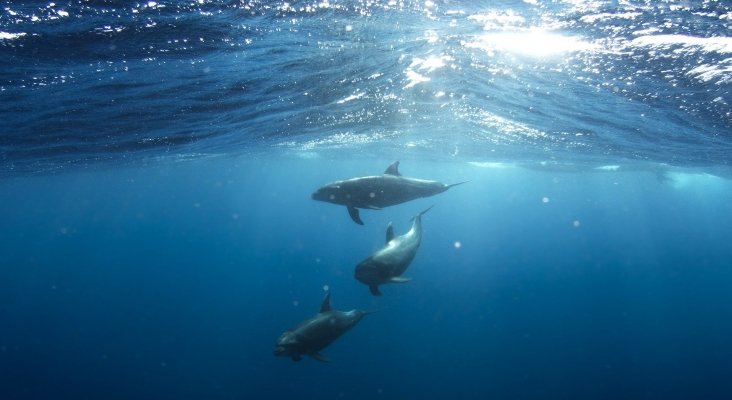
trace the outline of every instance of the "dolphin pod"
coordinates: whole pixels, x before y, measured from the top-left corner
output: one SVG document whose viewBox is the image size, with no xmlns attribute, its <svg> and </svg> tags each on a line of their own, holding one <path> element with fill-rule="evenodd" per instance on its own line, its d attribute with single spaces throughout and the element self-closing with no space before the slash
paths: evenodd
<svg viewBox="0 0 732 400">
<path fill-rule="evenodd" d="M 464 182 L 448 185 L 441 182 L 404 177 L 398 172 L 399 160 L 387 167 L 383 175 L 360 177 L 332 182 L 322 187 L 312 194 L 312 199 L 346 206 L 352 220 L 363 226 L 358 209 L 379 209 L 418 198 L 432 196 Z M 330 303 L 330 292 L 326 292 L 318 313 L 281 334 L 275 344 L 274 355 L 288 357 L 299 362 L 304 354 L 322 362 L 330 361 L 319 352 L 329 345 L 361 321 L 362 317 L 373 312 L 355 309 L 350 311 L 332 310 Z M 405 234 L 396 236 L 391 222 L 386 229 L 386 245 L 372 254 L 358 264 L 355 269 L 354 278 L 367 286 L 373 295 L 382 295 L 378 286 L 389 283 L 403 283 L 412 280 L 402 276 L 412 262 L 421 243 L 422 235 L 422 216 L 433 207 L 431 206 L 412 218 L 412 226 Z"/>
<path fill-rule="evenodd" d="M 385 207 L 399 204 L 419 198 L 428 197 L 441 193 L 452 187 L 466 182 L 447 184 L 436 181 L 405 177 L 398 172 L 399 160 L 388 167 L 382 175 L 350 178 L 329 183 L 319 188 L 311 195 L 312 199 L 346 206 L 351 219 L 359 225 L 364 225 L 359 213 L 359 209 L 368 209 L 379 210 Z"/>
</svg>

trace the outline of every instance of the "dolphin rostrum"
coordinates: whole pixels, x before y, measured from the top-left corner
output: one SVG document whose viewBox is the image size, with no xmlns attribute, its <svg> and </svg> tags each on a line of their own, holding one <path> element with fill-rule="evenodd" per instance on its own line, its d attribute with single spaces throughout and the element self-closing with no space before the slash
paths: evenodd
<svg viewBox="0 0 732 400">
<path fill-rule="evenodd" d="M 346 206 L 351 219 L 358 224 L 363 225 L 358 209 L 378 209 L 406 202 L 414 199 L 436 195 L 464 182 L 449 185 L 436 181 L 404 177 L 398 172 L 399 160 L 388 167 L 382 175 L 359 177 L 332 182 L 320 188 L 311 195 L 312 199 Z"/>
<path fill-rule="evenodd" d="M 389 283 L 403 283 L 412 280 L 401 276 L 406 270 L 415 256 L 421 242 L 422 231 L 421 226 L 421 216 L 433 207 L 430 207 L 420 213 L 412 219 L 412 228 L 402 236 L 395 236 L 392 224 L 388 225 L 386 233 L 386 245 L 358 264 L 355 270 L 355 278 L 368 286 L 372 295 L 381 295 L 378 285 Z"/>
<path fill-rule="evenodd" d="M 327 292 L 321 304 L 319 313 L 312 317 L 303 321 L 293 328 L 282 333 L 275 344 L 274 356 L 289 356 L 294 361 L 300 361 L 303 355 L 307 355 L 321 362 L 329 362 L 327 358 L 321 355 L 319 351 L 331 344 L 339 337 L 358 323 L 364 315 L 372 313 L 373 311 L 352 310 L 346 312 L 331 309 L 330 300 L 330 292 Z"/>
</svg>

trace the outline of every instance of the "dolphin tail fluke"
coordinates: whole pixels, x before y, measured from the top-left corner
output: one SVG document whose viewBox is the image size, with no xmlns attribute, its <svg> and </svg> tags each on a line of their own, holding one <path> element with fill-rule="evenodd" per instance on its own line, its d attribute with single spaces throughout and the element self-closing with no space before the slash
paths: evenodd
<svg viewBox="0 0 732 400">
<path fill-rule="evenodd" d="M 352 206 L 347 206 L 347 208 L 349 215 L 354 222 L 360 225 L 364 225 L 364 224 L 360 217 L 358 209 Z"/>
<path fill-rule="evenodd" d="M 330 362 L 330 359 L 317 352 L 314 352 L 307 354 L 314 359 L 325 363 Z"/>
<path fill-rule="evenodd" d="M 434 207 L 434 205 L 431 205 L 431 206 L 421 212 L 417 215 L 411 218 L 411 221 L 413 221 L 416 219 L 422 218 L 421 217 L 421 216 L 428 212 L 430 209 Z"/>
<path fill-rule="evenodd" d="M 381 294 L 378 285 L 369 285 L 369 289 L 372 295 L 376 296 L 380 296 Z"/>
<path fill-rule="evenodd" d="M 428 212 L 430 209 L 434 207 L 434 205 L 431 205 L 431 206 L 419 213 L 418 216 L 420 217 L 424 214 Z"/>
<path fill-rule="evenodd" d="M 446 185 L 446 190 L 455 186 L 461 185 L 467 183 L 471 181 L 462 181 L 464 182 L 460 182 L 452 184 Z"/>
</svg>

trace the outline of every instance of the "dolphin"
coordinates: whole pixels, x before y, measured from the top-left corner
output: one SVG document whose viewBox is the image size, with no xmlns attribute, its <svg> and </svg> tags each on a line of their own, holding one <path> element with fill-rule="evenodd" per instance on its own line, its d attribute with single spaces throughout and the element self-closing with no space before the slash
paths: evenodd
<svg viewBox="0 0 732 400">
<path fill-rule="evenodd" d="M 370 291 L 374 296 L 381 295 L 378 285 L 389 283 L 404 283 L 412 280 L 401 276 L 406 270 L 415 256 L 421 242 L 422 231 L 421 226 L 421 216 L 433 207 L 430 207 L 420 213 L 412 219 L 412 228 L 402 236 L 395 236 L 392 224 L 388 225 L 386 233 L 386 245 L 358 264 L 355 270 L 355 279 L 369 286 Z"/>
<path fill-rule="evenodd" d="M 321 362 L 329 362 L 327 358 L 318 352 L 328 346 L 344 333 L 352 328 L 361 320 L 363 316 L 375 312 L 373 311 L 352 310 L 346 312 L 331 309 L 330 300 L 330 292 L 327 292 L 321 304 L 319 313 L 312 317 L 303 321 L 293 328 L 282 333 L 275 344 L 274 356 L 289 356 L 294 361 L 300 361 L 303 355 L 307 355 Z"/>
<path fill-rule="evenodd" d="M 351 219 L 358 224 L 363 225 L 358 209 L 372 209 L 376 210 L 402 203 L 418 198 L 427 197 L 441 193 L 454 186 L 464 183 L 462 182 L 450 185 L 435 181 L 404 177 L 398 172 L 399 160 L 388 167 L 382 175 L 359 177 L 332 182 L 319 188 L 311 195 L 312 199 L 346 206 Z"/>
</svg>

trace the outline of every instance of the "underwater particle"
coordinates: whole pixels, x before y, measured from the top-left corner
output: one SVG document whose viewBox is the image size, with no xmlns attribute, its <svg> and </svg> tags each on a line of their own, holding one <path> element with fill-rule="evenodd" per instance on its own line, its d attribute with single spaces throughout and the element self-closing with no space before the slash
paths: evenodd
<svg viewBox="0 0 732 400">
<path fill-rule="evenodd" d="M 329 285 L 324 285 L 323 288 L 324 291 L 327 292 L 329 291 Z"/>
<path fill-rule="evenodd" d="M 316 263 L 320 263 L 321 261 L 321 259 L 320 258 L 316 258 L 315 261 Z"/>
<path fill-rule="evenodd" d="M 345 31 L 347 32 L 351 32 L 353 29 L 352 24 L 351 26 L 350 24 L 345 26 Z"/>
<path fill-rule="evenodd" d="M 542 198 L 542 203 L 549 203 L 550 199 L 549 198 L 545 196 L 545 197 Z"/>
<path fill-rule="evenodd" d="M 578 220 L 574 220 L 573 223 L 572 223 L 575 228 L 579 227 L 580 225 L 580 221 Z"/>
<path fill-rule="evenodd" d="M 292 303 L 294 307 L 298 307 L 299 305 L 299 301 L 295 300 Z"/>
<path fill-rule="evenodd" d="M 232 219 L 236 220 L 239 219 L 240 215 L 237 213 L 233 213 L 232 215 Z"/>
<path fill-rule="evenodd" d="M 460 249 L 461 247 L 462 246 L 460 241 L 455 241 L 454 244 L 455 249 Z"/>
</svg>

